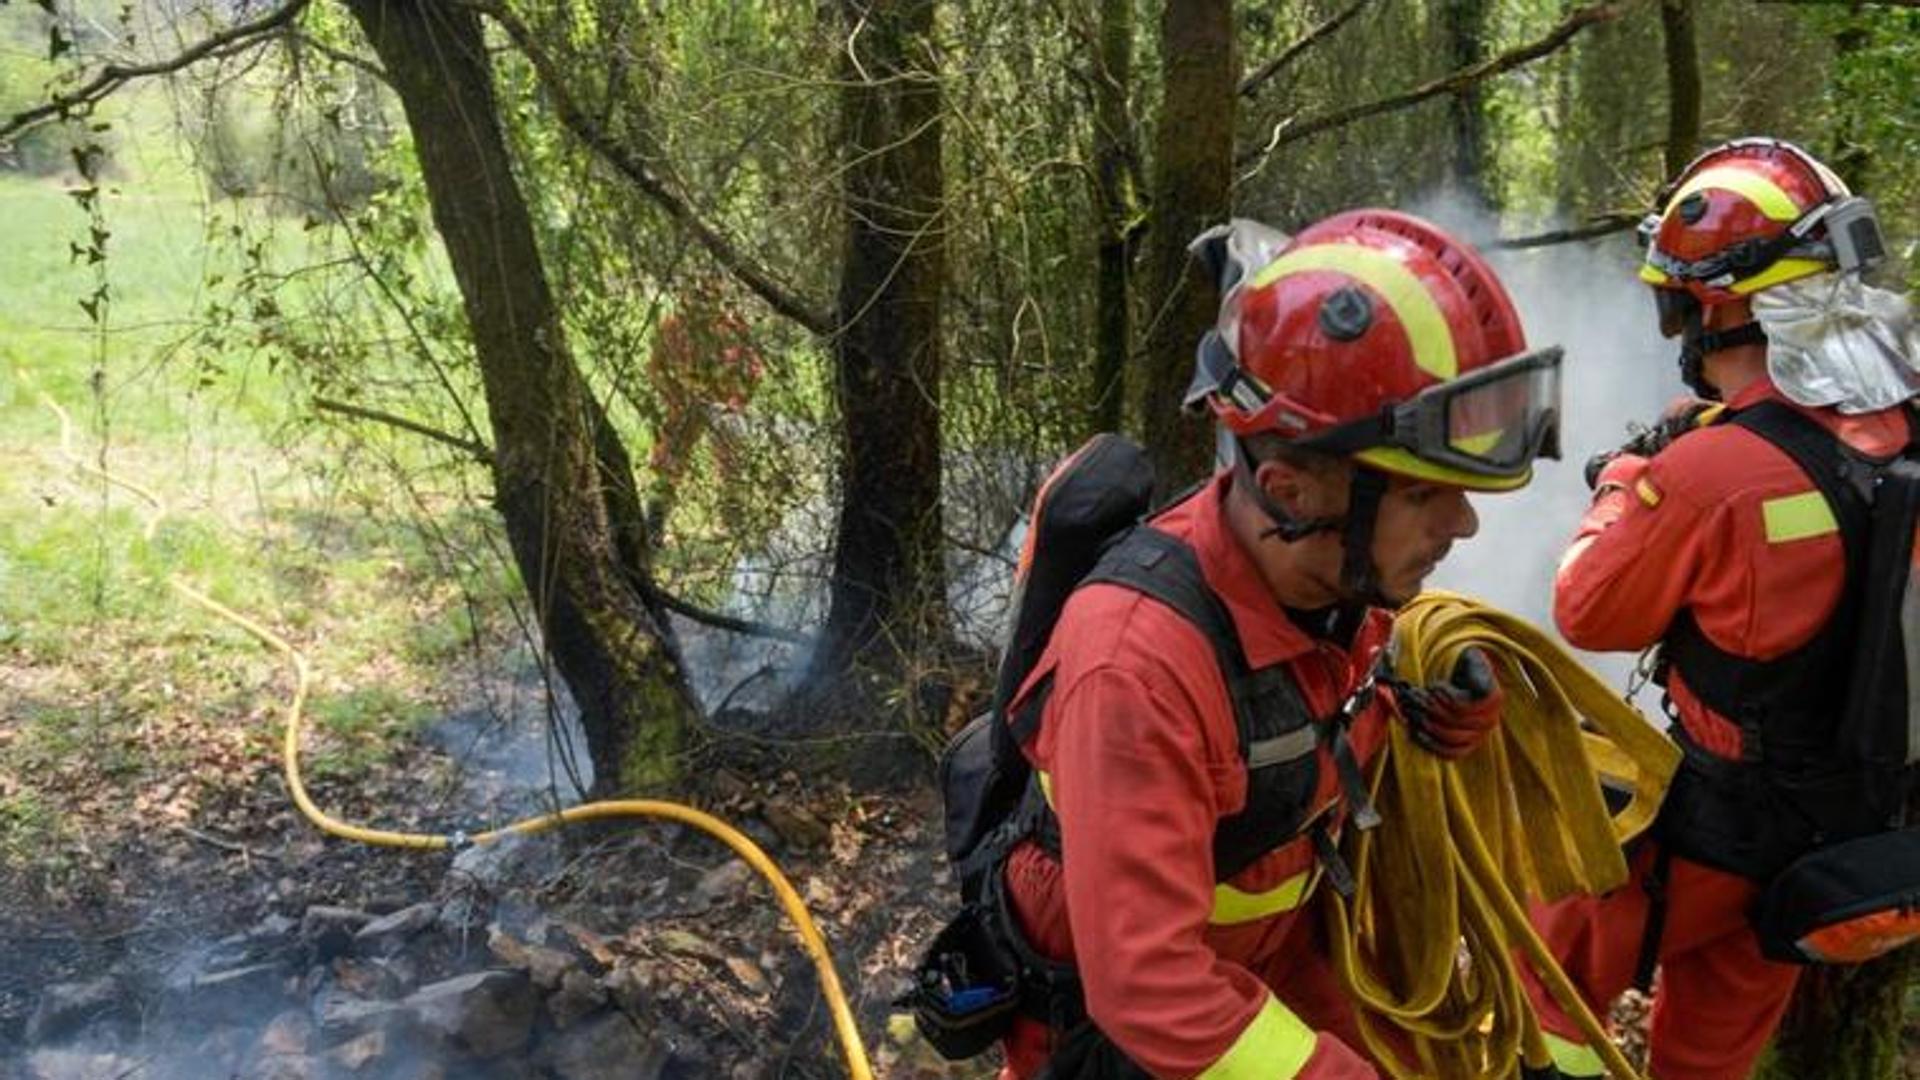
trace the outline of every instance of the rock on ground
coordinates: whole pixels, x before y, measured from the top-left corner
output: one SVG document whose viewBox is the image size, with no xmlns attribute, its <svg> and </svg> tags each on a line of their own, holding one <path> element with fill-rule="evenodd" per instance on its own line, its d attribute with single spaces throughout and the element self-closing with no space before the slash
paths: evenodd
<svg viewBox="0 0 1920 1080">
<path fill-rule="evenodd" d="M 520 1049 L 529 1040 L 537 1002 L 531 983 L 522 973 L 492 970 L 460 976 L 423 987 L 402 1001 L 409 1017 L 419 1029 L 478 1059 L 494 1058 Z"/>
<path fill-rule="evenodd" d="M 652 1041 L 624 1013 L 608 1012 L 548 1039 L 536 1056 L 534 1063 L 551 1071 L 562 1080 L 660 1080 L 672 1056 L 667 1048 Z"/>
<path fill-rule="evenodd" d="M 126 988 L 118 978 L 110 975 L 82 982 L 57 984 L 46 989 L 26 1026 L 25 1035 L 27 1045 L 41 1045 L 62 1037 L 96 1020 L 119 1011 L 127 1000 Z"/>
</svg>

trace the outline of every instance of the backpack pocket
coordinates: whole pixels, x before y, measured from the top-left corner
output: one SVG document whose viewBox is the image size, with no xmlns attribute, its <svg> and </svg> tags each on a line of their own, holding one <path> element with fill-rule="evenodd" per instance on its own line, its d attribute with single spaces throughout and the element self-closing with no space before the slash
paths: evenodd
<svg viewBox="0 0 1920 1080">
<path fill-rule="evenodd" d="M 1798 859 L 1763 890 L 1754 913 L 1754 926 L 1765 955 L 1778 962 L 1846 964 L 1864 962 L 1920 938 L 1920 830 L 1907 829 L 1865 837 L 1819 849 Z"/>
</svg>

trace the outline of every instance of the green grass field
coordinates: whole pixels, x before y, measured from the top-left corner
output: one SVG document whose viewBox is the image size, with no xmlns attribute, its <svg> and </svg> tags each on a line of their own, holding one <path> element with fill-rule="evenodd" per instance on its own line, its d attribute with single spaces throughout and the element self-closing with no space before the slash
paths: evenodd
<svg viewBox="0 0 1920 1080">
<path fill-rule="evenodd" d="M 185 603 L 165 582 L 173 574 L 285 634 L 306 652 L 315 672 L 310 771 L 347 782 L 444 705 L 450 674 L 512 585 L 505 571 L 479 558 L 447 571 L 443 551 L 405 523 L 425 511 L 404 495 L 388 463 L 406 467 L 410 446 L 381 431 L 362 441 L 306 422 L 308 388 L 283 366 L 275 370 L 242 334 L 211 346 L 198 333 L 221 286 L 241 273 L 242 249 L 264 236 L 279 264 L 296 266 L 325 235 L 295 221 L 262 234 L 263 208 L 208 200 L 167 139 L 134 146 L 132 174 L 107 184 L 98 223 L 111 233 L 101 266 L 70 254 L 96 223 L 59 181 L 0 173 L 0 563 L 0 795 L 0 871 L 43 881 L 71 870 L 61 838 L 128 828 L 143 790 L 173 790 L 184 774 L 217 783 L 261 784 L 277 766 L 277 703 L 291 687 L 281 662 L 246 634 Z M 476 551 L 492 519 L 427 490 L 438 533 Z M 112 299 L 97 325 L 80 305 L 104 279 Z M 238 757 L 239 768 L 225 772 L 201 766 Z M 233 242 L 230 223 L 247 219 L 244 242 Z M 167 804 L 191 816 L 194 801 Z"/>
</svg>

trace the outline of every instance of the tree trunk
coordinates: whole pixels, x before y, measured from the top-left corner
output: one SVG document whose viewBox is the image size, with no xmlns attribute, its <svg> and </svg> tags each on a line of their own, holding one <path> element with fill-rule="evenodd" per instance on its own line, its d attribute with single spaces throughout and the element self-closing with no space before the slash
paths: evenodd
<svg viewBox="0 0 1920 1080">
<path fill-rule="evenodd" d="M 1099 215 L 1096 284 L 1096 351 L 1093 372 L 1091 431 L 1119 431 L 1123 422 L 1126 365 L 1132 349 L 1131 291 L 1132 253 L 1129 232 L 1135 210 L 1134 187 L 1135 148 L 1129 122 L 1128 101 L 1132 80 L 1131 56 L 1133 33 L 1133 0 L 1098 0 L 1093 72 L 1095 195 Z"/>
<path fill-rule="evenodd" d="M 1178 490 L 1210 471 L 1213 449 L 1211 423 L 1181 412 L 1181 401 L 1192 374 L 1196 343 L 1217 318 L 1218 291 L 1186 249 L 1193 236 L 1230 216 L 1238 62 L 1235 49 L 1233 7 L 1231 0 L 1167 0 L 1162 15 L 1161 49 L 1165 88 L 1154 140 L 1151 223 L 1148 237 L 1147 362 L 1141 403 L 1142 431 L 1165 490 Z"/>
<path fill-rule="evenodd" d="M 1496 206 L 1489 168 L 1491 152 L 1486 123 L 1483 83 L 1477 81 L 1449 98 L 1448 111 L 1453 147 L 1448 178 L 1452 186 L 1481 209 Z M 1444 0 L 1437 9 L 1449 58 L 1448 70 L 1456 71 L 1469 68 L 1487 59 L 1486 36 L 1490 3 L 1486 0 Z"/>
<path fill-rule="evenodd" d="M 1698 152 L 1701 134 L 1702 85 L 1694 25 L 1693 0 L 1662 0 L 1661 11 L 1668 86 L 1668 123 L 1665 150 L 1666 177 L 1670 179 L 1678 175 Z"/>
<path fill-rule="evenodd" d="M 1832 36 L 1834 55 L 1833 89 L 1835 102 L 1834 156 L 1832 166 L 1856 195 L 1865 195 L 1869 189 L 1873 151 L 1861 137 L 1862 111 L 1878 107 L 1872 96 L 1859 93 L 1853 71 L 1859 62 L 1853 58 L 1870 40 L 1864 0 L 1850 0 L 1847 19 Z"/>
<path fill-rule="evenodd" d="M 845 230 L 834 356 L 836 401 L 841 414 L 840 506 L 827 626 L 812 666 L 816 683 L 834 678 L 858 663 L 890 666 L 928 644 L 943 640 L 946 625 L 940 499 L 941 310 L 945 279 L 940 90 L 930 44 L 935 0 L 841 0 L 848 30 L 841 95 Z"/>
<path fill-rule="evenodd" d="M 1814 1076 L 1826 1080 L 1887 1080 L 1900 1076 L 1905 995 L 1920 967 L 1920 953 L 1910 946 L 1865 965 L 1842 967 L 1813 966 L 1804 971 L 1793 1000 L 1765 1060 L 1755 1074 L 1755 1080 L 1803 1080 Z"/>
<path fill-rule="evenodd" d="M 463 298 L 493 426 L 495 498 L 518 569 L 537 615 L 544 645 L 578 704 L 599 793 L 655 786 L 672 779 L 674 754 L 696 710 L 661 615 L 647 604 L 643 591 L 650 547 L 625 449 L 574 364 L 546 278 L 525 202 L 516 185 L 499 122 L 481 24 L 472 10 L 444 0 L 348 0 L 348 6 L 373 46 L 402 104 L 416 145 L 434 216 Z"/>
</svg>

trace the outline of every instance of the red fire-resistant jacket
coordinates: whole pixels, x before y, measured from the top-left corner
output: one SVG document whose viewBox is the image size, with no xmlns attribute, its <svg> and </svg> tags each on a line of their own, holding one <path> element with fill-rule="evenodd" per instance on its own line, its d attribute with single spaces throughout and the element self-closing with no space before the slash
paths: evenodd
<svg viewBox="0 0 1920 1080">
<path fill-rule="evenodd" d="M 1310 840 L 1290 841 L 1216 887 L 1211 844 L 1217 822 L 1243 807 L 1248 787 L 1225 683 L 1206 637 L 1171 609 L 1124 587 L 1104 584 L 1082 588 L 1071 598 L 1028 687 L 1050 671 L 1055 681 L 1037 734 L 1026 751 L 1050 793 L 1062 829 L 1062 862 L 1030 842 L 1013 853 L 1006 872 L 1013 908 L 1030 939 L 1043 953 L 1078 965 L 1091 1018 L 1123 1052 L 1156 1077 L 1185 1078 L 1202 1074 L 1323 1080 L 1376 1075 L 1371 1067 L 1328 1028 L 1351 1032 L 1351 1018 L 1329 973 L 1314 917 L 1301 914 L 1318 873 Z M 1222 502 L 1231 478 L 1225 475 L 1153 523 L 1193 547 L 1209 586 L 1224 600 L 1252 667 L 1285 664 L 1315 715 L 1330 715 L 1359 681 L 1391 628 L 1386 612 L 1371 612 L 1351 652 L 1309 636 L 1290 621 L 1227 526 Z M 1047 1059 L 1049 1037 L 1043 1025 L 1023 1021 L 1008 1045 L 1008 1077 L 1031 1077 Z M 1386 715 L 1378 702 L 1360 715 L 1350 734 L 1363 763 L 1384 743 Z M 1335 769 L 1323 747 L 1314 806 L 1342 815 Z"/>
<path fill-rule="evenodd" d="M 1642 649 L 1660 639 L 1677 613 L 1687 607 L 1710 642 L 1734 655 L 1763 661 L 1776 658 L 1808 642 L 1832 615 L 1844 584 L 1844 553 L 1834 517 L 1810 478 L 1786 454 L 1749 430 L 1717 424 L 1684 435 L 1651 459 L 1623 455 L 1602 471 L 1598 493 L 1559 569 L 1555 589 L 1555 620 L 1568 642 L 1585 649 L 1614 651 Z M 1903 407 L 1846 417 L 1831 409 L 1801 409 L 1856 449 L 1875 456 L 1896 452 L 1908 438 Z M 1738 726 L 1704 706 L 1675 671 L 1668 689 L 1686 732 L 1706 751 L 1728 758 L 1739 758 L 1741 738 Z M 1727 402 L 1735 410 L 1781 394 L 1763 378 Z"/>
</svg>

